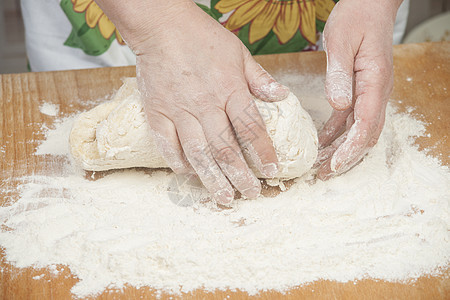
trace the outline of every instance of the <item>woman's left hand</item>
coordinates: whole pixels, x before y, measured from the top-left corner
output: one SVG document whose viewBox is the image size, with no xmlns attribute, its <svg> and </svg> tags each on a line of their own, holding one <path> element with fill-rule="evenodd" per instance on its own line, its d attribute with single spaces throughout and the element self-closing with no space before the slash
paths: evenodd
<svg viewBox="0 0 450 300">
<path fill-rule="evenodd" d="M 323 181 L 347 171 L 360 161 L 377 142 L 384 124 L 386 105 L 393 87 L 393 67 L 392 50 L 393 28 L 397 11 L 402 1 L 398 0 L 341 0 L 336 5 L 329 17 L 324 32 L 324 47 L 327 54 L 326 90 L 328 100 L 333 109 L 332 114 L 319 135 L 320 150 L 318 160 L 319 165 L 318 176 Z"/>
</svg>

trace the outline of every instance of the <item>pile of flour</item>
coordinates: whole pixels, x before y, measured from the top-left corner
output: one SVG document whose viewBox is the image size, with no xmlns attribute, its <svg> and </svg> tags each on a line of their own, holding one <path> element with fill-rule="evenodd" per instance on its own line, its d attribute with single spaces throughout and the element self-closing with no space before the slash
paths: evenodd
<svg viewBox="0 0 450 300">
<path fill-rule="evenodd" d="M 5 248 L 6 259 L 18 267 L 66 265 L 80 280 L 71 290 L 76 296 L 84 296 L 100 293 L 107 287 L 146 286 L 174 293 L 191 291 L 195 289 L 239 289 L 253 294 L 269 289 L 284 291 L 299 285 L 321 279 L 343 281 L 371 278 L 393 281 L 414 279 L 427 274 L 438 274 L 441 268 L 448 268 L 450 253 L 449 227 L 450 175 L 448 167 L 441 166 L 438 160 L 428 156 L 414 145 L 414 137 L 425 135 L 425 125 L 407 114 L 398 114 L 392 106 L 388 106 L 386 125 L 378 144 L 360 164 L 346 174 L 326 182 L 315 181 L 313 171 L 298 180 L 286 191 L 273 198 L 260 197 L 256 200 L 238 200 L 231 209 L 221 210 L 203 201 L 204 191 L 194 184 L 183 184 L 180 178 L 166 171 L 117 171 L 96 180 L 86 179 L 83 171 L 75 170 L 69 162 L 60 174 L 38 175 L 22 178 L 20 196 L 14 204 L 0 208 L 0 222 L 8 229 L 0 233 L 0 245 Z M 281 78 L 283 83 L 292 87 L 319 127 L 328 115 L 323 94 L 321 78 L 301 78 L 291 75 Z M 39 154 L 68 155 L 67 139 L 73 118 L 59 120 L 55 129 L 47 131 L 47 138 L 39 148 Z M 184 201 L 187 194 L 192 201 Z"/>
</svg>

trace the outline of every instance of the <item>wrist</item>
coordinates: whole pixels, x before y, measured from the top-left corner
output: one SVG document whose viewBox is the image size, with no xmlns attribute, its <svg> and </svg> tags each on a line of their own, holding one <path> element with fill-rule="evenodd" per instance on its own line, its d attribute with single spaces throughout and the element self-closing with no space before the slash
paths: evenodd
<svg viewBox="0 0 450 300">
<path fill-rule="evenodd" d="M 174 1 L 160 0 L 130 0 L 126 1 L 106 0 L 95 0 L 96 2 L 108 17 L 114 24 L 128 45 L 136 54 L 140 51 L 141 45 L 151 38 L 155 42 L 159 39 L 164 38 L 168 27 L 174 26 L 180 16 L 191 10 L 196 5 L 190 0 L 178 0 Z"/>
</svg>

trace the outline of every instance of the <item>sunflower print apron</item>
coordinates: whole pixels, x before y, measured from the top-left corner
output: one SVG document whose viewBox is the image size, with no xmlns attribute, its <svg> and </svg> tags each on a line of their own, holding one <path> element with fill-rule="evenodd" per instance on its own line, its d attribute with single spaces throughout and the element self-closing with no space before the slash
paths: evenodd
<svg viewBox="0 0 450 300">
<path fill-rule="evenodd" d="M 220 0 L 202 1 L 198 0 L 197 5 L 213 18 L 239 37 L 253 55 L 295 52 L 307 50 L 316 50 L 316 43 L 324 27 L 326 21 L 337 0 Z M 72 31 L 63 45 L 82 49 L 87 55 L 98 56 L 107 51 L 115 39 L 119 44 L 125 45 L 124 41 L 113 24 L 93 0 L 61 0 L 60 5 L 72 25 Z"/>
</svg>

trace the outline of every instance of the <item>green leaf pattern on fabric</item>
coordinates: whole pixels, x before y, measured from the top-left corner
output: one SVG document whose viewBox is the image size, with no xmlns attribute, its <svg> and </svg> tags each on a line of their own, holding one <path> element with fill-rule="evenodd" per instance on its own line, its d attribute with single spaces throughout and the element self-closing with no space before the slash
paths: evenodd
<svg viewBox="0 0 450 300">
<path fill-rule="evenodd" d="M 253 55 L 258 54 L 273 54 L 278 53 L 297 52 L 301 51 L 308 46 L 308 42 L 304 39 L 299 31 L 298 31 L 291 40 L 284 44 L 281 44 L 276 36 L 273 31 L 270 31 L 268 35 L 264 38 L 250 45 L 249 38 L 249 32 L 250 24 L 246 24 L 238 33 L 239 38 L 249 50 Z"/>
</svg>

